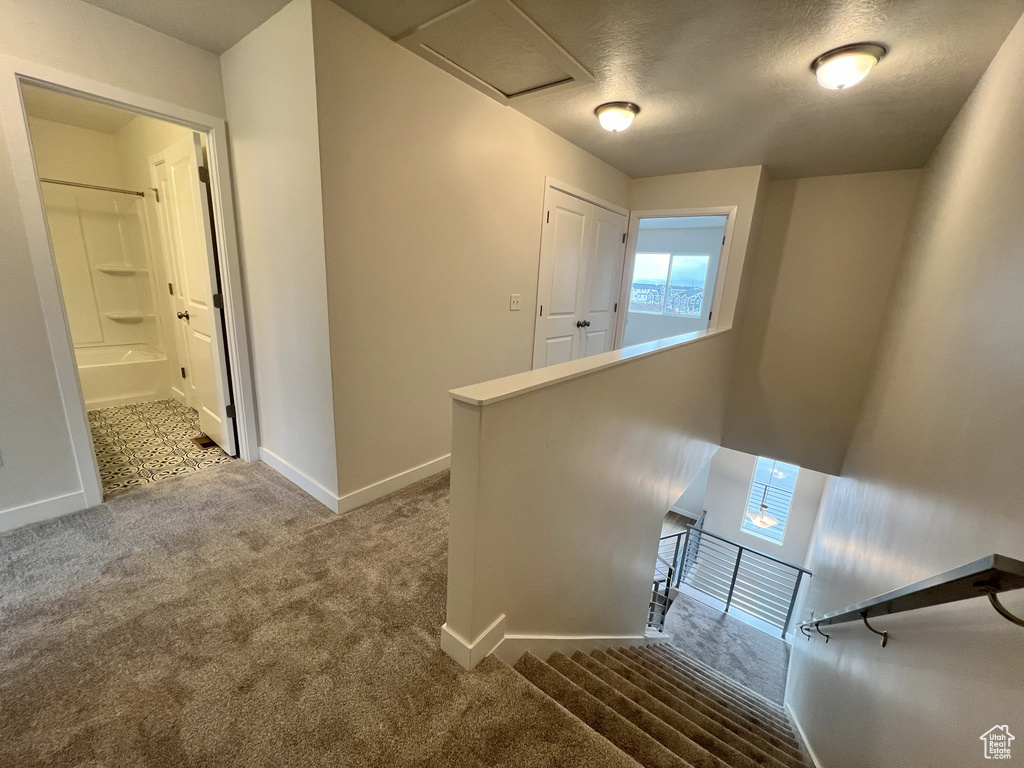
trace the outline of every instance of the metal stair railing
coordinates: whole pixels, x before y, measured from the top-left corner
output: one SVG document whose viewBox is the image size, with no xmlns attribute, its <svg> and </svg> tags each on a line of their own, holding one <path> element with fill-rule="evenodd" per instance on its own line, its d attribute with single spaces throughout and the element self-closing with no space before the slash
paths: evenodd
<svg viewBox="0 0 1024 768">
<path fill-rule="evenodd" d="M 792 617 L 793 608 L 804 576 L 812 576 L 809 570 L 696 527 L 687 525 L 685 545 L 679 566 L 674 573 L 679 575 L 675 587 L 681 583 L 725 603 L 724 611 L 728 613 L 735 608 L 781 630 L 781 636 L 786 637 Z"/>
</svg>

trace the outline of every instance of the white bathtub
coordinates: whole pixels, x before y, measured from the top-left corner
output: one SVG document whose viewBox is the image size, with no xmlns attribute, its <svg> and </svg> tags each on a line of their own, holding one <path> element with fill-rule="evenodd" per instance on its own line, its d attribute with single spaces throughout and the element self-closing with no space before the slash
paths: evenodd
<svg viewBox="0 0 1024 768">
<path fill-rule="evenodd" d="M 170 396 L 169 370 L 166 355 L 154 347 L 144 344 L 75 348 L 75 354 L 86 407 L 90 410 L 99 408 L 165 399 Z"/>
</svg>

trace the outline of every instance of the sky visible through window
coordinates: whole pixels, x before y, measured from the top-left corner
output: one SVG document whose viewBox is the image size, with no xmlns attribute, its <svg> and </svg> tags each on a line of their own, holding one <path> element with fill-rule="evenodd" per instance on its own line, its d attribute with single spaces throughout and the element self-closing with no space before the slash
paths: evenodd
<svg viewBox="0 0 1024 768">
<path fill-rule="evenodd" d="M 744 515 L 741 531 L 781 544 L 783 539 L 797 479 L 799 467 L 763 457 L 758 457 L 748 496 L 747 511 L 758 514 L 763 500 L 768 508 L 765 514 L 777 519 L 777 524 L 767 528 L 761 528 L 755 525 L 748 515 Z"/>
</svg>

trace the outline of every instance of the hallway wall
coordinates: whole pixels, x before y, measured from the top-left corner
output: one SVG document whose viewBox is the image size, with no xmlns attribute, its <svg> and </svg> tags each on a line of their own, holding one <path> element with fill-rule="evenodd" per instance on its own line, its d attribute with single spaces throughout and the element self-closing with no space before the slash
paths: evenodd
<svg viewBox="0 0 1024 768">
<path fill-rule="evenodd" d="M 43 514 L 48 510 L 72 511 L 81 500 L 81 486 L 52 358 L 8 150 L 4 115 L 0 122 L 0 240 L 3 244 L 4 279 L 0 285 L 0 361 L 18 360 L 18 376 L 0 376 L 0 450 L 4 459 L 0 471 L 0 528 L 4 528 L 3 514 L 18 509 L 21 516 Z M 218 57 L 77 0 L 0 0 L 0 54 L 32 61 L 222 117 L 224 113 Z"/>
<path fill-rule="evenodd" d="M 331 508 L 337 509 L 338 472 L 328 319 L 324 235 L 311 6 L 309 0 L 295 0 L 221 56 L 237 202 L 237 216 L 246 283 L 260 429 L 260 457 Z"/>
<path fill-rule="evenodd" d="M 380 493 L 392 476 L 403 475 L 398 484 L 446 466 L 451 437 L 450 389 L 523 371 L 531 368 L 545 178 L 546 174 L 622 206 L 628 203 L 628 177 L 521 114 L 503 106 L 408 51 L 327 0 L 313 0 L 313 19 L 335 412 L 337 425 L 339 490 L 342 508 Z M 510 293 L 521 294 L 521 311 L 509 312 Z"/>
<path fill-rule="evenodd" d="M 991 554 L 1024 558 L 1024 429 L 1024 34 L 1019 21 L 929 162 L 903 256 L 902 272 L 883 327 L 883 342 L 866 403 L 840 476 L 829 483 L 808 560 L 814 575 L 801 615 L 812 609 L 819 615 Z M 858 623 L 833 627 L 831 642 L 795 642 L 786 696 L 823 768 L 856 768 L 867 765 L 908 766 L 983 766 L 981 733 L 1004 723 L 1019 740 L 1024 737 L 1022 633 L 979 598 L 879 619 L 873 624 L 891 633 L 886 650 Z M 1003 601 L 1017 615 L 1024 613 L 1024 594 L 1008 593 Z"/>
<path fill-rule="evenodd" d="M 910 213 L 916 196 L 920 171 L 909 170 L 773 181 L 767 184 L 761 231 L 751 263 L 750 284 L 730 388 L 724 445 L 737 451 L 766 456 L 833 475 L 839 471 L 861 408 Z"/>
</svg>

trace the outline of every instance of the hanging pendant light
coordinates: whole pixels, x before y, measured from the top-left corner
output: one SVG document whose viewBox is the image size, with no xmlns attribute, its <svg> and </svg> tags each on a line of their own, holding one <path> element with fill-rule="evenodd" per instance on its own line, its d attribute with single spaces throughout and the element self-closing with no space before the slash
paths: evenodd
<svg viewBox="0 0 1024 768">
<path fill-rule="evenodd" d="M 768 489 L 766 485 L 759 511 L 751 510 L 747 510 L 746 515 L 753 525 L 762 529 L 771 527 L 778 524 L 778 520 L 774 517 L 767 514 L 768 508 L 766 501 L 767 491 Z"/>
</svg>

